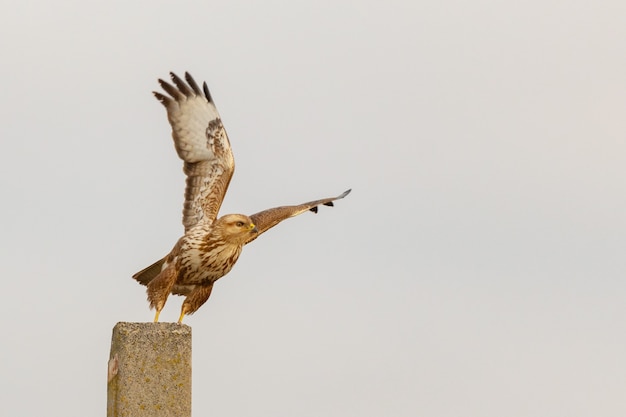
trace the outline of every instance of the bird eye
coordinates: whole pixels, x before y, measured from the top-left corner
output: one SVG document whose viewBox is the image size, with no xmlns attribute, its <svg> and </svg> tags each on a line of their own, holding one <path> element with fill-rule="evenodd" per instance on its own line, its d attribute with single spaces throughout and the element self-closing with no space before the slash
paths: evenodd
<svg viewBox="0 0 626 417">
<path fill-rule="evenodd" d="M 242 221 L 238 221 L 237 223 L 236 221 L 236 226 L 239 227 L 243 227 L 244 223 Z"/>
</svg>

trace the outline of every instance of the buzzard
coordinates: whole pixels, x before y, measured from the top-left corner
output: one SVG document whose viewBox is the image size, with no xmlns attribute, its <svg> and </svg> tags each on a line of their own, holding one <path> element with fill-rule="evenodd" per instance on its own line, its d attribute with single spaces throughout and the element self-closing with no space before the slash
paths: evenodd
<svg viewBox="0 0 626 417">
<path fill-rule="evenodd" d="M 215 282 L 230 271 L 239 257 L 243 247 L 282 221 L 308 211 L 316 213 L 319 205 L 333 206 L 333 201 L 345 197 L 351 190 L 346 191 L 339 196 L 311 201 L 299 205 L 275 207 L 249 216 L 241 214 L 228 214 L 217 218 L 218 213 L 234 171 L 234 160 L 229 140 L 206 83 L 201 88 L 187 72 L 184 80 L 170 72 L 173 85 L 161 79 L 158 83 L 166 93 L 154 92 L 155 96 L 166 108 L 176 151 L 184 162 L 183 170 L 187 177 L 183 213 L 184 234 L 165 257 L 135 274 L 133 278 L 146 287 L 150 307 L 157 310 L 153 321 L 157 321 L 170 293 L 185 296 L 178 322 L 182 322 L 184 316 L 194 313 L 208 300 Z"/>
</svg>

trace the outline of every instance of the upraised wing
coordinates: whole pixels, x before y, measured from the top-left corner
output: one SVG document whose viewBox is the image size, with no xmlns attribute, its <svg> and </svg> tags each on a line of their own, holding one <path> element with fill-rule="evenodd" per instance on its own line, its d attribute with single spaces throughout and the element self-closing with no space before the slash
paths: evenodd
<svg viewBox="0 0 626 417">
<path fill-rule="evenodd" d="M 183 169 L 187 177 L 183 213 L 183 224 L 186 231 L 203 219 L 211 224 L 216 218 L 234 171 L 234 159 L 227 134 L 205 82 L 202 91 L 189 73 L 185 73 L 185 82 L 174 73 L 170 73 L 174 86 L 161 79 L 157 80 L 168 95 L 157 92 L 152 93 L 165 106 L 172 131 L 172 135 L 177 153 L 184 162 Z"/>
<path fill-rule="evenodd" d="M 251 219 L 258 229 L 258 233 L 252 236 L 251 239 L 246 242 L 246 244 L 254 240 L 263 233 L 284 220 L 298 215 L 304 212 L 309 211 L 317 213 L 319 205 L 334 206 L 333 201 L 344 198 L 346 196 L 351 192 L 351 188 L 337 197 L 321 199 L 293 206 L 283 206 L 273 208 L 259 212 L 250 216 Z"/>
</svg>

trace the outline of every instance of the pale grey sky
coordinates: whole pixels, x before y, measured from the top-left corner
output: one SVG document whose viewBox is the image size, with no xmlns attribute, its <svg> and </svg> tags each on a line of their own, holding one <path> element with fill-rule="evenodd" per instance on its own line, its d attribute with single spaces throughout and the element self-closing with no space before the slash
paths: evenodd
<svg viewBox="0 0 626 417">
<path fill-rule="evenodd" d="M 430 417 L 626 416 L 626 256 L 626 4 L 622 1 L 433 1 L 97 2 L 61 1 L 0 2 L 0 79 L 1 188 L 4 202 L 0 207 L 3 291 L 0 378 L 0 414 L 15 416 L 51 415 L 76 416 L 102 415 L 106 408 L 106 371 L 111 331 L 117 321 L 151 321 L 144 289 L 129 277 L 168 252 L 181 233 L 183 174 L 172 144 L 164 109 L 150 94 L 170 71 L 190 71 L 198 81 L 207 80 L 230 137 L 238 165 L 222 212 L 252 213 L 276 205 L 296 203 L 353 189 L 353 193 L 334 207 L 287 221 L 246 247 L 235 269 L 217 284 L 210 301 L 185 322 L 193 327 L 193 408 L 195 416 L 359 416 Z M 181 298 L 171 298 L 161 316 L 165 321 L 177 320 Z"/>
</svg>

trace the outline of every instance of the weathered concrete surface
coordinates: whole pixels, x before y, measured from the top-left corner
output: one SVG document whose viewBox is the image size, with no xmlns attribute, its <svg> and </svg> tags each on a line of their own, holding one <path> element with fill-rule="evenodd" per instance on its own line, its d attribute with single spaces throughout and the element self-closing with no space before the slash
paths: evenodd
<svg viewBox="0 0 626 417">
<path fill-rule="evenodd" d="M 110 357 L 108 368 L 108 394 L 107 417 L 175 416 L 180 417 L 191 417 L 191 330 L 189 326 L 172 323 L 130 323 L 120 322 L 113 329 Z"/>
</svg>

